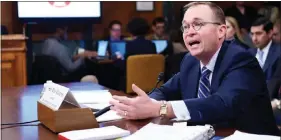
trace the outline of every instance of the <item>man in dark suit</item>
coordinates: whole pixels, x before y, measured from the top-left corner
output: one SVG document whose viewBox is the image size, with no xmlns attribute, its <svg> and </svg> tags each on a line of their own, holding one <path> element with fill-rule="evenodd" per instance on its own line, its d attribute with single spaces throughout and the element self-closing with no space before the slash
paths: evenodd
<svg viewBox="0 0 281 140">
<path fill-rule="evenodd" d="M 108 26 L 109 34 L 109 36 L 104 37 L 103 41 L 104 40 L 113 41 L 120 41 L 124 39 L 124 36 L 122 36 L 122 24 L 121 22 L 117 20 L 113 20 L 113 22 L 112 20 Z"/>
<path fill-rule="evenodd" d="M 213 3 L 209 2 L 192 2 L 185 6 L 186 10 L 182 24 L 183 37 L 187 48 L 191 53 L 186 55 L 182 62 L 180 71 L 161 87 L 153 91 L 149 96 L 142 90 L 135 85 L 131 86 L 138 96 L 133 98 L 114 96 L 110 102 L 113 106 L 110 108 L 126 119 L 142 119 L 154 117 L 163 116 L 171 119 L 186 120 L 191 123 L 198 124 L 223 124 L 245 132 L 260 134 L 279 135 L 278 129 L 275 124 L 264 76 L 262 76 L 262 71 L 256 59 L 248 52 L 240 47 L 224 42 L 226 31 L 225 18 L 222 9 Z"/>
<path fill-rule="evenodd" d="M 253 23 L 251 28 L 252 40 L 256 48 L 252 48 L 249 50 L 257 59 L 264 72 L 267 81 L 271 79 L 277 67 L 277 63 L 280 58 L 281 53 L 280 52 L 280 45 L 272 41 L 273 33 L 273 25 L 271 21 L 264 17 L 260 17 Z"/>
<path fill-rule="evenodd" d="M 114 66 L 118 68 L 119 72 L 118 72 L 120 77 L 119 84 L 119 89 L 121 90 L 125 90 L 126 80 L 126 62 L 128 57 L 130 56 L 144 54 L 156 54 L 156 47 L 154 43 L 149 40 L 145 39 L 145 35 L 147 34 L 149 30 L 149 26 L 146 20 L 142 18 L 134 18 L 128 23 L 127 27 L 129 31 L 132 35 L 133 40 L 129 41 L 127 41 L 126 46 L 126 53 L 125 51 L 124 59 L 122 59 L 122 56 L 119 56 L 117 55 L 118 60 L 114 62 Z"/>
<path fill-rule="evenodd" d="M 155 54 L 156 52 L 156 48 L 154 43 L 149 40 L 145 39 L 145 35 L 147 34 L 149 30 L 149 26 L 146 20 L 142 18 L 134 18 L 127 24 L 129 32 L 133 35 L 134 40 L 130 41 L 127 42 L 126 47 L 126 51 L 125 58 L 127 58 L 132 55 L 145 54 Z"/>
</svg>

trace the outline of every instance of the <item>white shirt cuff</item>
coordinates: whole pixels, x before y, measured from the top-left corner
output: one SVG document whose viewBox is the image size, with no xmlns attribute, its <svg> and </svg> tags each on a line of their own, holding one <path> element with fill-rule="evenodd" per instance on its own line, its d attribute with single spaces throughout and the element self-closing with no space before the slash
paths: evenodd
<svg viewBox="0 0 281 140">
<path fill-rule="evenodd" d="M 190 113 L 189 112 L 184 102 L 185 101 L 170 101 L 172 108 L 176 117 L 176 118 L 172 120 L 179 121 L 186 121 L 191 119 Z"/>
</svg>

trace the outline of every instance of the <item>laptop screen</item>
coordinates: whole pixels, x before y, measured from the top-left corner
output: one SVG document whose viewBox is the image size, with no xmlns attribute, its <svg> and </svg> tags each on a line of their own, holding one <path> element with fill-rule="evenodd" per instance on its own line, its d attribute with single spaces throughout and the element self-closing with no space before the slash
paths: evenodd
<svg viewBox="0 0 281 140">
<path fill-rule="evenodd" d="M 119 42 L 111 42 L 111 52 L 113 56 L 114 56 L 119 53 L 120 55 L 121 53 L 122 57 L 124 57 L 126 49 L 125 46 L 126 48 L 126 42 L 125 41 L 121 41 Z"/>
<path fill-rule="evenodd" d="M 98 41 L 98 56 L 106 56 L 106 53 L 108 45 L 108 41 Z"/>
<path fill-rule="evenodd" d="M 155 43 L 156 49 L 156 51 L 158 54 L 163 52 L 167 47 L 168 45 L 167 40 L 152 40 L 153 43 Z"/>
</svg>

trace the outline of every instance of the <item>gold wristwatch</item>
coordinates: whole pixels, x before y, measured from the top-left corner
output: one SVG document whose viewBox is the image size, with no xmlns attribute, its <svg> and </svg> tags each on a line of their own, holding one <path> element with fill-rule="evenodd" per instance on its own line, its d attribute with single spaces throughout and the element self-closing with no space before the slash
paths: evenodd
<svg viewBox="0 0 281 140">
<path fill-rule="evenodd" d="M 166 101 L 162 101 L 162 103 L 160 109 L 160 116 L 163 117 L 167 115 L 167 110 L 168 112 L 167 107 L 167 102 Z"/>
</svg>

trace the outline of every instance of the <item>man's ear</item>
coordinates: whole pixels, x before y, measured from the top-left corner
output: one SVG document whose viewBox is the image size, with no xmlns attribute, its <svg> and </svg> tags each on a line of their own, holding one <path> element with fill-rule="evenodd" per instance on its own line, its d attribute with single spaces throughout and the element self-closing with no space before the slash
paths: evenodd
<svg viewBox="0 0 281 140">
<path fill-rule="evenodd" d="M 272 29 L 270 30 L 269 30 L 267 34 L 268 34 L 271 39 L 273 36 L 273 29 Z"/>
<path fill-rule="evenodd" d="M 226 32 L 227 28 L 226 25 L 220 25 L 218 32 L 219 38 L 222 38 L 226 36 Z"/>
<path fill-rule="evenodd" d="M 152 25 L 152 30 L 155 31 L 156 30 L 156 26 Z"/>
</svg>

